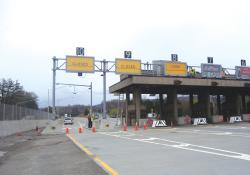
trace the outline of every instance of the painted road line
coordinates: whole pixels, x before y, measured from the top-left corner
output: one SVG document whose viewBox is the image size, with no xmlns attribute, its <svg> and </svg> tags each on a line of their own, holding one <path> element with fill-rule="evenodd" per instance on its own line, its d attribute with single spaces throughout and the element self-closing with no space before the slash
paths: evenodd
<svg viewBox="0 0 250 175">
<path fill-rule="evenodd" d="M 187 143 L 164 139 L 153 137 L 151 139 L 151 137 L 140 139 L 133 138 L 120 135 L 113 135 L 109 133 L 105 132 L 103 132 L 99 134 L 102 134 L 119 138 L 136 141 L 158 145 L 169 147 L 186 150 L 209 154 L 226 157 L 231 158 L 239 159 L 247 161 L 250 161 L 250 155 L 242 153 L 235 152 L 231 151 L 225 150 L 209 147 L 191 144 Z M 163 144 L 162 142 L 163 140 Z"/>
<path fill-rule="evenodd" d="M 96 156 L 84 146 L 79 142 L 77 141 L 73 135 L 67 134 L 68 138 L 70 138 L 72 142 L 76 145 L 89 156 L 102 168 L 108 173 L 112 175 L 118 175 L 118 172 L 112 168 L 106 163 L 100 159 L 100 158 Z"/>
<path fill-rule="evenodd" d="M 230 132 L 216 131 L 200 130 L 178 130 L 175 132 L 186 133 L 193 133 L 198 134 L 209 135 L 213 135 L 226 136 L 239 137 L 250 138 L 250 134 L 243 133 L 237 132 Z"/>
<path fill-rule="evenodd" d="M 3 157 L 6 152 L 0 151 L 0 157 Z"/>
</svg>

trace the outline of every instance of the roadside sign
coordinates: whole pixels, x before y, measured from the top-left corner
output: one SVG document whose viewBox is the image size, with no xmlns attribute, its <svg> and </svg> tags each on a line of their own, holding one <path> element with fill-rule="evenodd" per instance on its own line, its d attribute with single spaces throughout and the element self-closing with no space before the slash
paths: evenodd
<svg viewBox="0 0 250 175">
<path fill-rule="evenodd" d="M 90 57 L 76 56 L 66 56 L 66 71 L 69 72 L 83 72 L 90 73 L 94 72 L 94 57 Z"/>
<path fill-rule="evenodd" d="M 153 120 L 152 128 L 153 127 L 167 127 L 166 122 L 165 120 Z"/>
<path fill-rule="evenodd" d="M 201 71 L 202 77 L 211 78 L 221 78 L 222 76 L 222 66 L 217 64 L 201 64 Z"/>
<path fill-rule="evenodd" d="M 115 72 L 118 74 L 141 74 L 141 60 L 123 59 L 116 59 L 115 63 L 116 69 L 115 67 Z"/>
<path fill-rule="evenodd" d="M 187 76 L 187 65 L 186 63 L 178 62 L 169 62 L 165 63 L 165 75 L 178 76 Z"/>
</svg>

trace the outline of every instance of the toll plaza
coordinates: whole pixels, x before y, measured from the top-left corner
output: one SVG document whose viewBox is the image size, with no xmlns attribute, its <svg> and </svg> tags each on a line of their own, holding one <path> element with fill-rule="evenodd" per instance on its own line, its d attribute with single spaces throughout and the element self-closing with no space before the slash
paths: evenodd
<svg viewBox="0 0 250 175">
<path fill-rule="evenodd" d="M 160 60 L 144 65 L 144 69 L 141 70 L 141 74 L 124 74 L 120 75 L 120 82 L 117 83 L 109 87 L 110 94 L 111 93 L 125 94 L 126 98 L 125 105 L 125 114 L 122 119 L 129 125 L 134 125 L 137 121 L 141 126 L 147 117 L 145 111 L 145 107 L 142 103 L 142 94 L 153 94 L 158 95 L 160 106 L 158 113 L 160 114 L 159 119 L 164 120 L 169 124 L 183 124 L 187 123 L 185 116 L 190 116 L 190 119 L 203 117 L 207 119 L 207 121 L 213 123 L 229 121 L 230 117 L 235 116 L 243 116 L 247 115 L 247 120 L 249 120 L 250 106 L 249 95 L 250 97 L 250 68 L 243 66 L 236 66 L 229 74 L 229 70 L 219 65 L 211 63 L 204 63 L 199 66 L 188 66 L 187 63 L 176 61 L 178 60 L 167 61 Z"/>
</svg>

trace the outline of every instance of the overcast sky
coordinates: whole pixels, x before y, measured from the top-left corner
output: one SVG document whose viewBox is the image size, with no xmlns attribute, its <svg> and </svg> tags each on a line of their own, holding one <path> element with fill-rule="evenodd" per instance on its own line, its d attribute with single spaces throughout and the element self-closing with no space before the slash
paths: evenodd
<svg viewBox="0 0 250 175">
<path fill-rule="evenodd" d="M 65 55 L 75 55 L 75 47 L 85 47 L 85 55 L 93 56 L 97 59 L 106 59 L 112 61 L 123 56 L 123 50 L 131 50 L 134 58 L 143 60 L 143 62 L 162 59 L 169 60 L 171 53 L 177 53 L 180 60 L 186 62 L 190 65 L 199 65 L 206 60 L 207 56 L 214 56 L 214 62 L 230 68 L 240 65 L 240 59 L 246 59 L 249 66 L 250 62 L 250 0 L 123 0 L 16 0 L 0 0 L 0 78 L 9 78 L 19 81 L 27 91 L 34 91 L 39 97 L 39 106 L 47 106 L 48 91 L 52 86 L 52 56 L 65 58 Z M 65 83 L 86 84 L 93 82 L 94 105 L 102 102 L 102 78 L 99 73 L 89 74 L 79 77 L 75 74 L 57 71 L 57 82 Z M 74 104 L 89 104 L 89 90 L 85 88 L 61 87 L 57 87 L 57 105 Z M 107 87 L 119 81 L 119 76 L 109 72 L 107 79 Z M 108 99 L 116 98 L 108 94 Z"/>
</svg>

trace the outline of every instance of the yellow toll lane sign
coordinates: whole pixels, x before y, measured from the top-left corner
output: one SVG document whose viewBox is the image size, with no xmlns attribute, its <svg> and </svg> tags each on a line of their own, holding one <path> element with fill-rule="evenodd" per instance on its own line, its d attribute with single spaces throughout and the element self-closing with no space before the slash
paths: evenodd
<svg viewBox="0 0 250 175">
<path fill-rule="evenodd" d="M 115 72 L 119 74 L 141 74 L 141 60 L 123 59 L 116 59 L 115 63 L 116 67 L 116 68 Z"/>
<path fill-rule="evenodd" d="M 87 72 L 89 73 L 94 72 L 94 57 L 90 57 L 76 56 L 66 56 L 66 71 L 69 72 Z"/>
<path fill-rule="evenodd" d="M 168 62 L 166 63 L 165 64 L 165 75 L 178 76 L 186 76 L 187 74 L 187 65 L 186 63 L 172 62 Z"/>
</svg>

